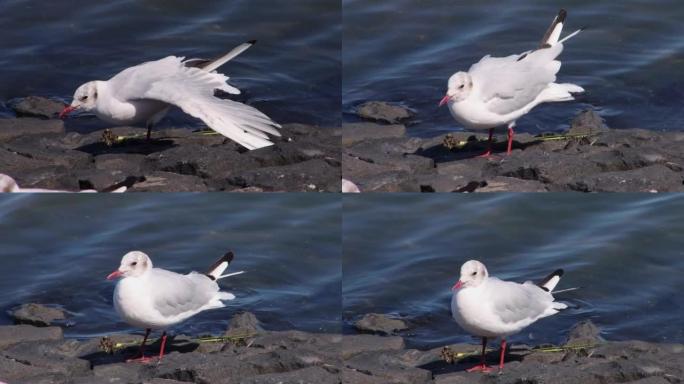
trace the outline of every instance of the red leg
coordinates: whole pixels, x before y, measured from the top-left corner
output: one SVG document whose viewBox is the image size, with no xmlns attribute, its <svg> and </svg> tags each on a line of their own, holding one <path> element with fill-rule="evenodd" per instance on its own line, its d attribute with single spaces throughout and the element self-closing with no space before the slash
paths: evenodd
<svg viewBox="0 0 684 384">
<path fill-rule="evenodd" d="M 475 366 L 471 368 L 466 370 L 468 372 L 490 372 L 491 370 L 492 369 L 485 364 L 486 360 L 485 356 L 486 352 L 487 338 L 483 336 L 482 341 L 482 347 L 481 364 Z"/>
<path fill-rule="evenodd" d="M 144 363 L 149 361 L 151 359 L 144 357 L 145 344 L 148 338 L 151 331 L 152 330 L 148 328 L 146 331 L 143 341 L 140 347 L 140 352 L 138 353 L 141 355 L 137 358 L 129 359 L 125 361 L 127 362 L 142 362 Z"/>
<path fill-rule="evenodd" d="M 502 371 L 504 367 L 504 360 L 506 345 L 506 340 L 502 338 L 501 343 L 500 361 L 499 370 Z"/>
<path fill-rule="evenodd" d="M 484 158 L 491 156 L 492 144 L 493 134 L 494 128 L 490 128 L 489 130 L 488 147 L 487 151 L 478 157 L 486 157 Z"/>
<path fill-rule="evenodd" d="M 514 136 L 514 131 L 513 126 L 509 126 L 508 131 L 508 135 L 507 154 L 509 155 L 511 154 L 513 138 Z"/>
<path fill-rule="evenodd" d="M 165 330 L 162 335 L 162 339 L 159 356 L 159 362 L 163 358 L 165 347 L 167 336 Z"/>
</svg>

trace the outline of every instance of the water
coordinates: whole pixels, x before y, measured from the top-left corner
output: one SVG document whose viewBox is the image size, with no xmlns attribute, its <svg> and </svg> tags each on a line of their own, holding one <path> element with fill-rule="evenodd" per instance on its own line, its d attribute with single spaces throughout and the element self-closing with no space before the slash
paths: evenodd
<svg viewBox="0 0 684 384">
<path fill-rule="evenodd" d="M 0 43 L 3 52 L 0 62 L 0 116 L 12 116 L 2 104 L 14 98 L 37 95 L 70 101 L 74 91 L 81 83 L 95 79 L 107 79 L 126 67 L 172 55 L 192 57 L 213 57 L 226 52 L 244 41 L 258 39 L 258 44 L 221 69 L 243 93 L 237 100 L 248 102 L 281 123 L 301 123 L 327 125 L 340 124 L 341 6 L 339 0 L 223 0 L 192 2 L 180 0 L 116 0 L 108 1 L 64 0 L 48 1 L 26 0 L 3 0 L 0 4 L 0 23 L 3 27 Z M 176 111 L 163 124 L 168 126 L 187 125 L 198 126 L 197 121 Z M 68 121 L 68 129 L 83 130 L 107 124 L 84 118 Z"/>
<path fill-rule="evenodd" d="M 407 335 L 408 344 L 424 348 L 471 340 L 450 317 L 450 288 L 458 280 L 461 263 L 475 258 L 485 263 L 491 275 L 513 281 L 539 280 L 557 268 L 565 268 L 565 274 L 557 289 L 583 287 L 577 291 L 559 294 L 560 299 L 569 303 L 572 308 L 550 318 L 542 319 L 511 339 L 516 342 L 533 344 L 562 342 L 570 327 L 578 321 L 590 319 L 602 329 L 605 337 L 612 340 L 636 339 L 663 342 L 684 342 L 681 320 L 684 315 L 683 281 L 684 267 L 684 196 L 620 194 L 605 195 L 541 194 L 446 195 L 384 195 L 344 196 L 344 223 L 343 300 L 345 332 L 353 332 L 350 325 L 359 315 L 371 312 L 389 313 L 408 318 L 416 325 Z"/>
<path fill-rule="evenodd" d="M 532 113 L 518 121 L 518 131 L 534 133 L 559 131 L 567 128 L 573 116 L 582 109 L 593 108 L 605 118 L 609 126 L 616 128 L 643 128 L 657 130 L 681 130 L 684 125 L 684 110 L 681 106 L 684 95 L 684 26 L 681 21 L 684 10 L 684 2 L 677 0 L 636 0 L 614 1 L 577 0 L 551 1 L 529 0 L 483 0 L 475 2 L 459 0 L 379 0 L 375 1 L 343 0 L 344 23 L 343 56 L 343 110 L 350 113 L 358 103 L 369 100 L 383 100 L 405 104 L 417 111 L 416 123 L 409 128 L 410 135 L 429 137 L 460 129 L 445 107 L 440 109 L 436 106 L 444 94 L 449 76 L 458 71 L 467 69 L 485 55 L 506 56 L 535 48 L 560 7 L 565 7 L 569 12 L 565 34 L 587 25 L 588 29 L 568 42 L 562 56 L 563 66 L 559 74 L 559 81 L 581 84 L 588 92 L 577 101 L 537 107 Z M 354 120 L 349 113 L 344 119 Z"/>
<path fill-rule="evenodd" d="M 193 270 L 204 271 L 229 249 L 236 254 L 231 270 L 246 270 L 245 274 L 221 280 L 221 286 L 238 297 L 225 308 L 203 312 L 172 330 L 188 334 L 222 333 L 234 313 L 245 310 L 254 312 L 267 329 L 296 329 L 318 332 L 339 332 L 341 307 L 340 290 L 341 273 L 340 218 L 341 201 L 333 196 L 294 194 L 268 195 L 177 194 L 133 195 L 81 195 L 0 196 L 0 260 L 0 324 L 11 323 L 5 312 L 17 304 L 32 302 L 59 305 L 73 314 L 74 326 L 64 330 L 69 337 L 88 337 L 135 330 L 120 320 L 112 308 L 113 282 L 104 280 L 106 275 L 118 268 L 122 255 L 131 250 L 142 250 L 149 254 L 156 266 L 184 273 Z"/>
</svg>

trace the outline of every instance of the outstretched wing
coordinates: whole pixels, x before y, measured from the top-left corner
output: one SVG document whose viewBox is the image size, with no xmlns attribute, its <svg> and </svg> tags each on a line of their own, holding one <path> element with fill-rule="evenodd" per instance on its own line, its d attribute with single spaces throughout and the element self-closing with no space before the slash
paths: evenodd
<svg viewBox="0 0 684 384">
<path fill-rule="evenodd" d="M 543 90 L 556 80 L 556 75 L 560 69 L 561 65 L 560 61 L 554 60 L 562 53 L 563 47 L 562 43 L 551 47 L 516 55 L 500 58 L 486 56 L 470 68 L 469 73 L 472 77 L 474 86 L 479 92 L 479 98 L 485 103 L 488 110 L 495 113 L 503 115 L 516 111 L 532 103 Z"/>
<path fill-rule="evenodd" d="M 150 99 L 164 102 L 178 106 L 185 112 L 205 122 L 209 127 L 250 150 L 273 145 L 267 134 L 281 136 L 277 130 L 280 126 L 255 108 L 235 101 L 216 98 L 213 93 L 216 88 L 229 93 L 240 93 L 237 89 L 227 84 L 228 78 L 223 74 L 211 73 L 195 67 L 187 67 L 181 57 L 171 56 L 160 60 L 145 63 L 125 70 L 109 81 L 116 97 L 122 100 Z"/>
</svg>

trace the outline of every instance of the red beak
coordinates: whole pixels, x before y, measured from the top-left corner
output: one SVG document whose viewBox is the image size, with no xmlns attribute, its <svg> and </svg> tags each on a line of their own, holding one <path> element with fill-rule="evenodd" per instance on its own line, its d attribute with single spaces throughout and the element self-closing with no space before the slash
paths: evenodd
<svg viewBox="0 0 684 384">
<path fill-rule="evenodd" d="M 459 280 L 452 288 L 452 290 L 456 290 L 462 288 L 463 284 L 462 281 Z"/>
<path fill-rule="evenodd" d="M 77 107 L 71 106 L 66 106 L 59 115 L 60 120 L 61 119 L 64 119 L 67 115 L 77 109 Z"/>
<path fill-rule="evenodd" d="M 124 274 L 118 270 L 115 271 L 109 274 L 106 278 L 108 280 L 112 280 L 120 277 Z"/>
<path fill-rule="evenodd" d="M 450 101 L 450 97 L 449 95 L 445 95 L 441 100 L 439 104 L 439 107 L 441 107 L 446 104 Z"/>
</svg>

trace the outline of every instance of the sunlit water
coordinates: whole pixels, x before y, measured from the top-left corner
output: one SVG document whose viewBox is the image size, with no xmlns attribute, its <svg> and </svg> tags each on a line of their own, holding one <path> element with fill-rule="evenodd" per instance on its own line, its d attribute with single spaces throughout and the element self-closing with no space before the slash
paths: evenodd
<svg viewBox="0 0 684 384">
<path fill-rule="evenodd" d="M 96 79 L 104 80 L 130 66 L 172 55 L 192 57 L 215 57 L 248 40 L 257 39 L 259 43 L 219 70 L 231 77 L 230 82 L 244 92 L 237 99 L 255 106 L 279 122 L 330 125 L 338 124 L 340 119 L 341 45 L 341 5 L 339 0 L 218 0 L 194 2 L 178 0 L 119 0 L 105 1 L 65 0 L 48 1 L 26 0 L 3 0 L 0 4 L 0 24 L 4 27 L 0 39 L 0 116 L 11 117 L 11 112 L 3 104 L 14 98 L 37 95 L 68 101 L 81 83 Z M 86 117 L 68 121 L 67 128 L 82 131 L 108 125 Z M 161 123 L 170 126 L 189 125 L 195 127 L 201 123 L 176 111 Z"/>
<path fill-rule="evenodd" d="M 320 332 L 339 332 L 341 307 L 340 292 L 341 271 L 340 218 L 341 202 L 332 196 L 313 196 L 300 194 L 227 196 L 218 194 L 92 195 L 70 195 L 0 196 L 0 323 L 12 323 L 6 312 L 17 304 L 33 302 L 60 306 L 70 312 L 73 325 L 65 330 L 68 336 L 82 337 L 136 330 L 120 320 L 111 306 L 115 282 L 105 280 L 106 275 L 118 268 L 122 256 L 130 250 L 140 250 L 149 254 L 155 266 L 184 273 L 194 270 L 204 273 L 215 260 L 229 250 L 234 250 L 235 258 L 229 271 L 246 270 L 244 274 L 221 280 L 220 285 L 238 297 L 225 308 L 205 311 L 172 330 L 191 334 L 218 333 L 224 330 L 234 313 L 245 310 L 254 312 L 267 329 L 297 329 Z"/>
<path fill-rule="evenodd" d="M 428 137 L 463 128 L 453 120 L 446 107 L 438 108 L 437 104 L 445 92 L 448 78 L 458 70 L 466 70 L 485 55 L 502 56 L 520 53 L 536 47 L 559 9 L 564 6 L 569 13 L 564 34 L 586 26 L 586 31 L 566 43 L 562 58 L 563 65 L 557 81 L 580 84 L 588 91 L 576 101 L 540 106 L 518 121 L 518 131 L 534 133 L 559 131 L 567 128 L 573 116 L 582 110 L 592 108 L 601 114 L 612 128 L 644 128 L 656 130 L 680 130 L 684 128 L 684 38 L 684 25 L 681 21 L 684 10 L 684 2 L 676 0 L 647 1 L 643 0 L 608 1 L 578 0 L 550 1 L 528 0 L 505 1 L 491 0 L 474 1 L 452 0 L 381 0 L 375 1 L 343 0 L 344 23 L 343 58 L 343 101 L 346 120 L 353 120 L 351 113 L 356 105 L 366 100 L 382 100 L 404 104 L 414 109 L 417 114 L 408 134 Z"/>
<path fill-rule="evenodd" d="M 684 342 L 684 332 L 681 325 L 684 314 L 684 278 L 684 195 L 647 195 L 496 194 L 463 196 L 443 195 L 416 195 L 344 196 L 344 219 L 343 303 L 346 332 L 353 332 L 351 325 L 360 315 L 371 312 L 390 313 L 407 319 L 414 325 L 407 334 L 409 343 L 423 347 L 437 346 L 471 339 L 450 317 L 451 286 L 459 279 L 460 265 L 471 258 L 484 262 L 492 276 L 514 281 L 539 280 L 558 267 L 566 271 L 557 289 L 582 287 L 576 291 L 559 294 L 558 299 L 569 303 L 571 308 L 554 316 L 541 320 L 511 339 L 517 342 L 533 344 L 562 342 L 571 326 L 581 320 L 590 319 L 602 329 L 604 337 L 615 340 L 636 339 L 664 342 Z"/>
</svg>

